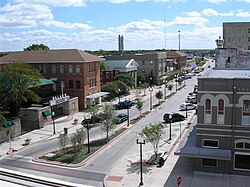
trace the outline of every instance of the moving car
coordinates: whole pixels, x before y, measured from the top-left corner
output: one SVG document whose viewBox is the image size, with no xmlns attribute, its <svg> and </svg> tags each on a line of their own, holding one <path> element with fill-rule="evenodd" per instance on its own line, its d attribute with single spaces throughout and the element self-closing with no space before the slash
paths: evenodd
<svg viewBox="0 0 250 187">
<path fill-rule="evenodd" d="M 120 103 L 114 105 L 114 106 L 116 110 L 127 109 L 135 105 L 135 102 L 131 100 L 126 100 L 122 102 L 118 102 Z"/>
<path fill-rule="evenodd" d="M 186 118 L 182 115 L 178 113 L 170 112 L 164 114 L 163 119 L 165 122 L 166 123 L 170 123 L 171 122 L 172 123 L 182 121 L 186 120 L 184 119 Z M 171 119 L 169 118 L 170 116 L 170 114 L 172 118 Z"/>
<path fill-rule="evenodd" d="M 180 111 L 191 110 L 192 110 L 196 109 L 196 105 L 195 105 L 191 103 L 184 103 L 180 105 Z"/>
<path fill-rule="evenodd" d="M 120 113 L 116 115 L 116 124 L 119 124 L 123 122 L 128 120 L 128 115 L 123 113 Z"/>
</svg>

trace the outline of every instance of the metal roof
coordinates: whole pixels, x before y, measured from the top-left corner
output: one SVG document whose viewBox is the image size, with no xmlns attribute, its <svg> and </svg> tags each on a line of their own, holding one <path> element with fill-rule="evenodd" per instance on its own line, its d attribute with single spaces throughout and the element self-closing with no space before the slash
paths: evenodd
<svg viewBox="0 0 250 187">
<path fill-rule="evenodd" d="M 250 78 L 250 70 L 212 70 L 210 71 L 203 76 L 205 78 L 228 78 L 226 79 L 235 78 Z"/>
</svg>

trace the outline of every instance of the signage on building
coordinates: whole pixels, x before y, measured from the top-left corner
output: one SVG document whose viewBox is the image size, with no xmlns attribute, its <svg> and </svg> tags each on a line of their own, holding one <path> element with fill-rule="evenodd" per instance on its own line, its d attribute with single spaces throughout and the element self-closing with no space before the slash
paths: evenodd
<svg viewBox="0 0 250 187">
<path fill-rule="evenodd" d="M 50 105 L 51 106 L 63 103 L 67 101 L 69 101 L 70 97 L 69 95 L 64 94 L 57 96 L 51 98 L 53 99 L 49 101 Z"/>
</svg>

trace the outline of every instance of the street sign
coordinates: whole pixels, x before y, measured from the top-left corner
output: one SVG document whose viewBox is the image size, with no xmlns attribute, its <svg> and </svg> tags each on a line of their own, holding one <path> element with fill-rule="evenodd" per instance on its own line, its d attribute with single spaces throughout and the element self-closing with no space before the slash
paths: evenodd
<svg viewBox="0 0 250 187">
<path fill-rule="evenodd" d="M 183 177 L 179 176 L 178 175 L 177 182 L 178 187 L 180 186 L 182 179 L 182 178 Z"/>
<path fill-rule="evenodd" d="M 63 95 L 56 96 L 52 98 L 53 99 L 49 101 L 50 105 L 51 106 L 55 105 L 60 104 L 69 100 L 70 98 L 70 96 L 65 94 L 61 94 Z"/>
</svg>

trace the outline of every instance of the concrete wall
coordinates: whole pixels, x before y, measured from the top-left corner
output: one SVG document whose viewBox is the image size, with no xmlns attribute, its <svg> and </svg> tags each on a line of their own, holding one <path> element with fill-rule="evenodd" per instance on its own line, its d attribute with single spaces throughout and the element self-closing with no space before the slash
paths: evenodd
<svg viewBox="0 0 250 187">
<path fill-rule="evenodd" d="M 8 131 L 10 129 L 11 133 L 10 134 L 11 139 L 12 139 L 21 135 L 21 123 L 20 118 L 17 118 L 11 121 L 16 125 L 14 125 L 9 128 L 0 127 L 0 143 L 2 143 L 8 140 L 7 130 Z"/>
</svg>

